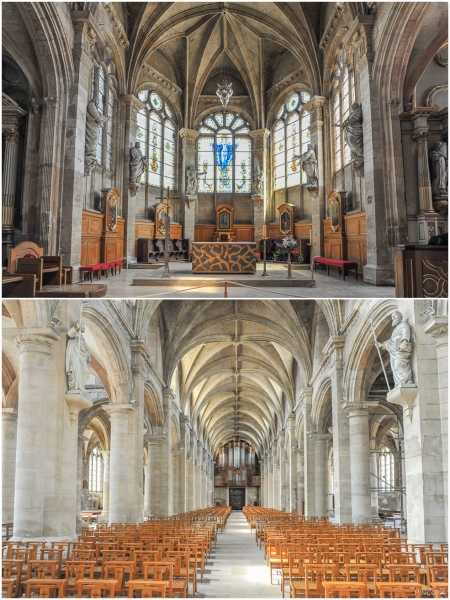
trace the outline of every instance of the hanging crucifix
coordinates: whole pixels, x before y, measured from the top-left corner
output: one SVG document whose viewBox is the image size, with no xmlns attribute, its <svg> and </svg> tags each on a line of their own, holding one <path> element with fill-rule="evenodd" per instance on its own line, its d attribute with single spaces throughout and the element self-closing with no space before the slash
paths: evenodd
<svg viewBox="0 0 450 600">
<path fill-rule="evenodd" d="M 180 197 L 176 197 L 170 198 L 170 189 L 171 188 L 167 187 L 167 195 L 164 199 L 163 194 L 163 188 L 161 188 L 161 197 L 155 199 L 161 201 L 162 209 L 158 213 L 158 222 L 164 214 L 165 215 L 164 224 L 165 243 L 164 244 L 164 269 L 163 278 L 170 278 L 169 269 L 170 243 L 170 212 L 171 208 L 170 201 L 180 199 Z M 161 227 L 159 227 L 159 223 L 156 224 L 161 232 Z"/>
</svg>

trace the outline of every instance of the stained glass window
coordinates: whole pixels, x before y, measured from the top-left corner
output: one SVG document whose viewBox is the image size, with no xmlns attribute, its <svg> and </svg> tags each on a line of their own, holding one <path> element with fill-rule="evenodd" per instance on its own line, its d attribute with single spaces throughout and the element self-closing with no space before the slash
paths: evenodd
<svg viewBox="0 0 450 600">
<path fill-rule="evenodd" d="M 110 63 L 107 69 L 103 64 L 99 67 L 93 67 L 91 75 L 91 97 L 95 102 L 98 113 L 107 119 L 99 135 L 98 143 L 95 152 L 95 157 L 98 165 L 106 167 L 109 171 L 113 171 L 113 154 L 115 125 L 116 107 L 116 96 L 114 78 L 110 77 L 114 72 L 114 64 Z"/>
<path fill-rule="evenodd" d="M 279 190 L 295 186 L 306 182 L 306 175 L 302 172 L 300 163 L 297 157 L 305 152 L 310 139 L 310 114 L 303 110 L 303 105 L 310 100 L 310 95 L 306 92 L 291 92 L 275 112 L 275 122 L 272 130 L 274 189 Z"/>
<path fill-rule="evenodd" d="M 103 470 L 103 462 L 101 453 L 97 445 L 91 453 L 89 459 L 89 491 L 96 492 L 102 492 Z"/>
<path fill-rule="evenodd" d="M 115 106 L 115 99 L 112 91 L 109 91 L 108 102 L 108 117 L 109 119 L 106 126 L 107 128 L 106 151 L 106 167 L 109 171 L 113 171 L 113 132 L 114 128 Z"/>
<path fill-rule="evenodd" d="M 173 111 L 158 93 L 144 90 L 138 93 L 139 100 L 146 103 L 146 108 L 140 110 L 137 114 L 136 140 L 141 142 L 141 151 L 147 158 L 147 168 L 142 175 L 141 183 L 147 183 L 153 186 L 174 189 L 176 180 L 176 127 L 172 119 Z"/>
<path fill-rule="evenodd" d="M 104 114 L 105 80 L 105 76 L 104 71 L 101 66 L 98 70 L 99 75 L 98 80 L 97 103 L 97 109 L 100 115 Z M 103 152 L 103 141 L 102 137 L 103 129 L 100 133 L 99 139 L 96 151 L 96 159 L 98 163 L 102 164 Z"/>
<path fill-rule="evenodd" d="M 335 145 L 335 167 L 336 171 L 340 170 L 342 166 L 341 153 L 341 131 L 340 127 L 334 127 Z M 341 121 L 341 114 L 340 95 L 338 90 L 334 97 L 333 102 L 333 122 L 339 125 Z"/>
<path fill-rule="evenodd" d="M 341 124 L 348 118 L 351 108 L 351 104 L 355 101 L 356 95 L 356 91 L 353 72 L 347 66 L 343 68 L 336 71 L 336 86 L 333 93 L 333 122 Z M 351 159 L 351 152 L 350 148 L 346 142 L 344 132 L 339 126 L 334 129 L 335 172 L 339 171 L 344 166 L 350 163 Z"/>
<path fill-rule="evenodd" d="M 240 194 L 251 193 L 252 165 L 252 142 L 250 137 L 241 135 L 249 132 L 249 125 L 242 116 L 230 112 L 219 112 L 208 116 L 200 123 L 199 130 L 201 134 L 210 134 L 200 136 L 197 143 L 198 193 L 236 193 Z"/>
</svg>

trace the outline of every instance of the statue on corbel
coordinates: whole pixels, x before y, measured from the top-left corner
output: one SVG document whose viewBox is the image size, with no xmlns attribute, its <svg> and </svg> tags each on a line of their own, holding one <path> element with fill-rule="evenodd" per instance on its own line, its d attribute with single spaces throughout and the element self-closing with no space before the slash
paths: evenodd
<svg viewBox="0 0 450 600">
<path fill-rule="evenodd" d="M 83 334 L 85 331 L 85 325 L 81 320 L 81 314 L 80 319 L 68 330 L 67 334 L 68 338 L 66 350 L 66 370 L 68 391 L 64 397 L 69 408 L 69 412 L 70 426 L 75 424 L 79 411 L 92 406 L 92 400 L 86 395 L 85 386 L 90 376 L 90 370 L 91 356 L 89 351 L 85 344 L 85 340 Z"/>
<path fill-rule="evenodd" d="M 89 176 L 97 163 L 96 156 L 96 151 L 102 130 L 108 118 L 102 116 L 98 109 L 98 103 L 97 99 L 92 98 L 88 104 L 87 108 L 86 119 L 85 152 L 85 174 Z"/>
<path fill-rule="evenodd" d="M 357 176 L 362 177 L 364 176 L 364 170 L 363 127 L 362 125 L 363 121 L 362 106 L 355 102 L 352 105 L 350 114 L 344 122 L 340 124 L 336 123 L 333 124 L 334 127 L 340 127 L 344 133 L 345 140 L 349 147 L 351 152 L 351 164 Z"/>
<path fill-rule="evenodd" d="M 308 144 L 306 152 L 301 155 L 295 155 L 294 158 L 298 160 L 303 170 L 307 177 L 307 183 L 306 187 L 311 197 L 315 200 L 318 196 L 318 192 L 319 188 L 318 183 L 319 180 L 318 175 L 318 163 L 315 152 L 311 144 Z"/>
<path fill-rule="evenodd" d="M 253 189 L 252 198 L 256 203 L 257 201 L 260 209 L 261 207 L 261 203 L 263 199 L 264 191 L 264 172 L 260 167 L 258 163 L 255 167 L 252 179 L 253 181 Z"/>
<path fill-rule="evenodd" d="M 140 188 L 141 179 L 143 174 L 146 169 L 147 161 L 147 157 L 143 155 L 140 146 L 140 142 L 136 141 L 134 148 L 130 148 L 130 176 L 129 187 L 130 195 L 132 198 L 136 196 Z"/>
<path fill-rule="evenodd" d="M 442 209 L 448 206 L 448 159 L 443 150 L 443 142 L 437 141 L 429 152 L 428 157 L 429 157 L 431 181 L 433 204 L 434 208 L 438 212 Z"/>
<path fill-rule="evenodd" d="M 197 199 L 197 185 L 198 173 L 194 165 L 189 165 L 186 170 L 186 185 L 185 200 L 189 208 L 191 203 Z"/>
</svg>

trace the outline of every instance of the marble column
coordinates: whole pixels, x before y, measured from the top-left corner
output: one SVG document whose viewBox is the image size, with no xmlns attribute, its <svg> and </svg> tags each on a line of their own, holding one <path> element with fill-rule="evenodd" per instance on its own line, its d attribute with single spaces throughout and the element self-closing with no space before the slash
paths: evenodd
<svg viewBox="0 0 450 600">
<path fill-rule="evenodd" d="M 344 361 L 343 352 L 345 341 L 344 336 L 331 336 L 324 350 L 324 355 L 329 354 L 332 361 L 331 370 L 331 382 L 332 424 L 334 471 L 334 489 L 329 491 L 334 494 L 335 516 L 335 522 L 340 525 L 351 522 L 352 512 L 351 481 L 349 420 L 347 415 L 341 408 L 342 404 L 341 400 L 344 394 L 343 387 L 343 373 Z"/>
<path fill-rule="evenodd" d="M 103 501 L 103 509 L 101 517 L 101 522 L 109 522 L 110 489 L 110 451 L 102 451 L 103 463 L 103 495 L 102 493 Z"/>
<path fill-rule="evenodd" d="M 312 388 L 309 387 L 300 389 L 300 398 L 302 402 L 304 414 L 304 485 L 305 507 L 305 516 L 315 516 L 315 455 L 313 442 L 309 434 L 312 430 L 311 414 L 312 392 Z"/>
<path fill-rule="evenodd" d="M 189 166 L 196 168 L 196 152 L 197 148 L 196 143 L 200 133 L 199 131 L 183 128 L 179 133 L 182 143 L 182 173 L 180 189 L 181 193 L 181 198 L 185 200 L 184 215 L 184 238 L 189 239 L 190 251 L 192 248 L 192 242 L 195 241 L 195 221 L 197 194 L 188 196 L 186 194 L 186 173 Z"/>
<path fill-rule="evenodd" d="M 109 523 L 116 523 L 127 522 L 129 493 L 128 484 L 128 474 L 129 466 L 128 462 L 129 432 L 129 421 L 133 408 L 130 404 L 111 404 L 103 407 L 106 412 L 110 415 L 111 431 L 110 472 L 110 491 L 109 514 Z"/>
<path fill-rule="evenodd" d="M 304 514 L 305 487 L 304 482 L 304 472 L 305 474 L 304 465 L 304 448 L 300 448 L 296 451 L 297 463 L 297 511 L 300 515 Z"/>
<path fill-rule="evenodd" d="M 325 97 L 314 95 L 303 108 L 310 114 L 310 131 L 311 135 L 310 142 L 315 152 L 318 163 L 318 174 L 319 178 L 317 190 L 311 189 L 309 193 L 311 198 L 312 229 L 313 233 L 313 245 L 311 248 L 311 259 L 316 256 L 324 256 L 324 242 L 322 221 L 326 218 L 325 168 L 324 159 L 323 125 L 324 125 L 323 112 L 323 107 L 326 101 Z"/>
<path fill-rule="evenodd" d="M 312 440 L 314 448 L 315 482 L 315 515 L 319 517 L 328 516 L 328 487 L 327 483 L 328 477 L 328 454 L 327 456 L 328 442 L 332 436 L 328 434 L 312 433 L 311 432 L 310 437 Z"/>
<path fill-rule="evenodd" d="M 17 418 L 18 414 L 16 410 L 12 408 L 3 408 L 2 411 L 2 523 L 12 523 L 14 520 L 14 499 L 16 460 L 17 426 Z"/>
<path fill-rule="evenodd" d="M 369 421 L 369 409 L 378 406 L 376 402 L 347 402 L 343 404 L 343 409 L 347 412 L 349 420 L 350 454 L 351 480 L 352 515 L 352 522 L 355 524 L 372 523 L 371 493 L 370 460 Z"/>
<path fill-rule="evenodd" d="M 253 192 L 253 181 L 252 184 L 252 192 L 254 223 L 255 230 L 254 231 L 255 240 L 257 250 L 259 247 L 259 242 L 263 234 L 263 227 L 266 222 L 266 214 L 268 206 L 268 161 L 268 140 L 270 135 L 270 131 L 266 129 L 252 130 L 249 135 L 253 138 L 253 173 L 258 165 L 264 174 L 262 195 L 255 195 Z"/>
<path fill-rule="evenodd" d="M 4 142 L 3 161 L 2 167 L 3 171 L 2 176 L 2 244 L 4 256 L 8 257 L 8 249 L 14 247 L 14 228 L 13 224 L 14 214 L 15 195 L 17 174 L 18 149 L 19 135 L 18 128 L 14 126 L 2 129 L 2 133 Z"/>
</svg>

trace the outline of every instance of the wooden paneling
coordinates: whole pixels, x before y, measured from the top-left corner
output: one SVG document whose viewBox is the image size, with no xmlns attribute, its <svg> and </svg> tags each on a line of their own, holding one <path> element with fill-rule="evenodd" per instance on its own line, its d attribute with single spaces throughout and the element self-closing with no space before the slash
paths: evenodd
<svg viewBox="0 0 450 600">
<path fill-rule="evenodd" d="M 125 221 L 122 217 L 117 219 L 117 226 L 115 232 L 104 228 L 104 224 L 105 218 L 103 214 L 96 213 L 89 211 L 83 210 L 82 221 L 81 258 L 80 262 L 81 266 L 112 260 L 118 260 L 124 258 L 124 241 Z"/>
<path fill-rule="evenodd" d="M 254 225 L 248 224 L 250 225 L 238 225 L 234 224 L 234 232 L 236 236 L 236 242 L 254 242 Z"/>
<path fill-rule="evenodd" d="M 367 250 L 366 227 L 366 213 L 365 211 L 346 215 L 344 215 L 345 230 L 347 238 L 347 259 L 358 263 L 358 273 L 362 275 L 362 268 L 367 262 Z"/>
<path fill-rule="evenodd" d="M 294 225 L 294 235 L 296 238 L 305 239 L 310 239 L 310 234 L 312 227 L 312 223 L 310 222 L 295 222 Z"/>
<path fill-rule="evenodd" d="M 212 242 L 215 229 L 215 225 L 196 225 L 194 232 L 194 241 L 203 242 Z"/>
<path fill-rule="evenodd" d="M 235 224 L 233 227 L 233 234 L 237 242 L 254 242 L 254 225 L 250 224 Z M 215 229 L 216 231 L 215 225 L 196 225 L 194 234 L 195 240 L 193 241 L 204 242 L 212 242 L 213 240 Z"/>
<path fill-rule="evenodd" d="M 138 256 L 138 239 L 147 239 L 155 237 L 155 223 L 147 221 L 135 221 L 135 256 Z M 183 239 L 183 228 L 182 224 L 176 223 L 171 223 L 170 228 L 170 239 Z"/>
</svg>

